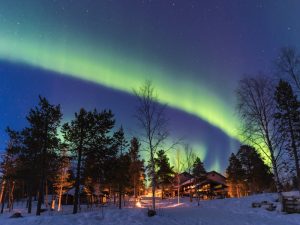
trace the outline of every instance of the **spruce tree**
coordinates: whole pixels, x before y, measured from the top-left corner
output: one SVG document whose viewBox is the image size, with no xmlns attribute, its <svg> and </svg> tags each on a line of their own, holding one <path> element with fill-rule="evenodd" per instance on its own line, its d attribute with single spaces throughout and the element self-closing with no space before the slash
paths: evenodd
<svg viewBox="0 0 300 225">
<path fill-rule="evenodd" d="M 239 150 L 237 154 L 237 157 L 241 163 L 242 167 L 245 172 L 244 180 L 247 181 L 250 194 L 251 193 L 262 192 L 270 187 L 273 181 L 272 176 L 273 176 L 271 172 L 270 173 L 270 169 L 264 162 L 262 157 L 257 153 L 256 149 L 250 146 L 246 145 L 242 145 Z"/>
<path fill-rule="evenodd" d="M 193 164 L 192 174 L 194 177 L 196 185 L 197 184 L 206 178 L 206 175 L 207 173 L 203 163 L 199 157 L 196 157 L 195 162 Z M 200 205 L 200 194 L 199 190 L 197 190 L 197 194 L 198 206 Z"/>
<path fill-rule="evenodd" d="M 300 191 L 300 172 L 299 161 L 300 147 L 299 149 L 300 141 L 300 104 L 297 97 L 294 93 L 290 84 L 286 81 L 280 80 L 275 92 L 275 97 L 277 104 L 277 112 L 275 115 L 276 120 L 280 123 L 280 129 L 282 136 L 287 139 L 287 148 L 294 161 L 294 164 L 297 178 L 298 188 Z"/>
<path fill-rule="evenodd" d="M 261 157 L 257 152 L 255 148 L 247 145 L 242 145 L 238 151 L 236 155 L 232 153 L 229 159 L 229 165 L 226 171 L 227 175 L 227 180 L 229 184 L 231 195 L 240 197 L 249 193 L 258 193 L 270 188 L 274 182 L 273 175 L 270 171 L 270 167 L 266 165 Z"/>
<path fill-rule="evenodd" d="M 203 163 L 199 157 L 196 157 L 196 158 L 193 165 L 192 173 L 196 180 L 198 182 L 203 179 L 205 178 L 207 173 Z"/>
<path fill-rule="evenodd" d="M 166 186 L 171 184 L 173 180 L 174 171 L 169 162 L 169 159 L 166 154 L 164 150 L 159 150 L 157 153 L 157 158 L 156 156 L 155 161 L 157 169 L 156 174 L 157 178 L 157 184 L 161 186 L 162 190 L 162 198 L 164 198 L 164 194 L 165 188 Z"/>
</svg>

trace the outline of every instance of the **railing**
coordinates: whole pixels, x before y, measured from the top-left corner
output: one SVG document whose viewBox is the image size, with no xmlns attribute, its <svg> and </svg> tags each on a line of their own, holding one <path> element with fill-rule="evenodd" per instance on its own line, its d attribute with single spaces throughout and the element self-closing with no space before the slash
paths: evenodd
<svg viewBox="0 0 300 225">
<path fill-rule="evenodd" d="M 300 213 L 300 197 L 292 196 L 290 197 L 283 197 L 282 202 L 282 211 L 288 213 Z"/>
</svg>

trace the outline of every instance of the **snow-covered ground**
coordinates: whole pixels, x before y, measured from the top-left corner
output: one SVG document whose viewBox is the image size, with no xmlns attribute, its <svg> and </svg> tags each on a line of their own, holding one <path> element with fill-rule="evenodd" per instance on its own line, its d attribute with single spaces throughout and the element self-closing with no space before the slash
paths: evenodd
<svg viewBox="0 0 300 225">
<path fill-rule="evenodd" d="M 51 215 L 46 211 L 40 218 L 33 215 L 28 215 L 24 213 L 24 218 L 13 219 L 8 217 L 12 214 L 6 213 L 0 216 L 0 225 L 15 225 L 19 224 L 30 225 L 36 225 L 40 224 L 47 225 L 82 225 L 130 225 L 134 224 L 137 225 L 141 224 L 146 225 L 150 224 L 169 225 L 226 225 L 300 225 L 300 214 L 285 214 L 281 212 L 279 208 L 272 212 L 268 211 L 263 208 L 252 208 L 250 203 L 255 202 L 267 201 L 275 203 L 276 198 L 276 194 L 264 194 L 237 199 L 225 199 L 206 201 L 201 201 L 198 207 L 196 201 L 190 203 L 188 198 L 181 198 L 181 204 L 176 204 L 178 199 L 164 200 L 165 201 L 158 200 L 158 215 L 150 218 L 147 215 L 147 208 L 125 208 L 120 210 L 112 206 L 103 208 L 103 216 L 100 209 L 89 212 L 83 212 L 73 216 L 69 211 L 59 215 L 55 214 Z M 141 202 L 141 207 L 147 207 L 150 202 L 146 197 Z"/>
</svg>

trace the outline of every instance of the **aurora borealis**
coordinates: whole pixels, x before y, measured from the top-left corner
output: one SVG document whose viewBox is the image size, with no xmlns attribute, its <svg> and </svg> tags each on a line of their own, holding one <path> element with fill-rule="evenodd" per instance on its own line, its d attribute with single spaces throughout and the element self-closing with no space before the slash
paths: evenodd
<svg viewBox="0 0 300 225">
<path fill-rule="evenodd" d="M 6 126 L 20 127 L 28 110 L 36 103 L 38 94 L 42 94 L 56 103 L 61 103 L 66 119 L 82 106 L 90 108 L 111 108 L 116 115 L 117 122 L 124 125 L 130 135 L 135 133 L 133 115 L 135 102 L 131 92 L 147 79 L 152 80 L 159 95 L 161 102 L 169 104 L 170 130 L 174 137 L 184 137 L 203 158 L 207 168 L 223 171 L 230 153 L 237 150 L 239 121 L 235 113 L 235 105 L 234 90 L 239 79 L 248 74 L 263 70 L 271 71 L 271 63 L 280 47 L 287 45 L 299 46 L 300 35 L 299 14 L 300 3 L 296 1 L 180 1 L 172 0 L 164 1 L 138 0 L 134 1 L 60 0 L 34 0 L 24 1 L 12 0 L 8 1 L 0 0 L 0 70 L 1 76 L 0 91 L 1 105 L 6 107 L 1 109 L 1 149 L 5 146 L 6 137 L 3 131 Z"/>
</svg>

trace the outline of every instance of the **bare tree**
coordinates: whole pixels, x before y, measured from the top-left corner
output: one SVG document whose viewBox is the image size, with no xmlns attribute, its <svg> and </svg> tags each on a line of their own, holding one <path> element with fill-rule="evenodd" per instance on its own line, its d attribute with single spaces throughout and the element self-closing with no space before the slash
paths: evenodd
<svg viewBox="0 0 300 225">
<path fill-rule="evenodd" d="M 191 174 L 193 167 L 193 165 L 197 156 L 196 155 L 192 147 L 191 147 L 187 144 L 185 144 L 184 147 L 184 155 L 185 159 L 184 166 L 184 170 L 190 174 Z"/>
<path fill-rule="evenodd" d="M 152 190 L 152 207 L 155 212 L 155 193 L 156 189 L 155 170 L 155 161 L 154 157 L 168 136 L 167 125 L 167 120 L 165 116 L 165 111 L 166 105 L 162 105 L 158 103 L 159 98 L 157 94 L 154 90 L 153 84 L 149 81 L 146 81 L 138 90 L 134 90 L 134 92 L 137 97 L 138 101 L 138 105 L 136 111 L 136 117 L 141 128 L 142 135 L 141 140 L 144 144 L 145 149 L 149 154 L 149 167 L 151 180 Z"/>
<path fill-rule="evenodd" d="M 183 171 L 184 165 L 181 159 L 181 153 L 179 149 L 176 150 L 175 169 L 174 167 L 175 171 L 177 180 L 177 204 L 180 204 L 180 175 Z"/>
<path fill-rule="evenodd" d="M 276 103 L 274 97 L 275 86 L 273 82 L 270 78 L 260 75 L 260 77 L 252 78 L 246 78 L 240 81 L 237 93 L 238 102 L 237 107 L 242 123 L 242 136 L 247 143 L 256 147 L 271 164 L 273 170 L 277 191 L 280 194 L 282 190 L 279 177 L 279 165 L 282 155 L 283 138 L 279 131 L 279 126 L 274 117 L 274 115 L 276 108 Z"/>
<path fill-rule="evenodd" d="M 300 56 L 297 52 L 295 48 L 289 47 L 285 47 L 283 48 L 282 48 L 275 62 L 276 63 L 277 71 L 275 71 L 279 73 L 279 76 L 284 78 L 290 80 L 294 87 L 298 88 L 298 93 L 300 90 Z"/>
</svg>

